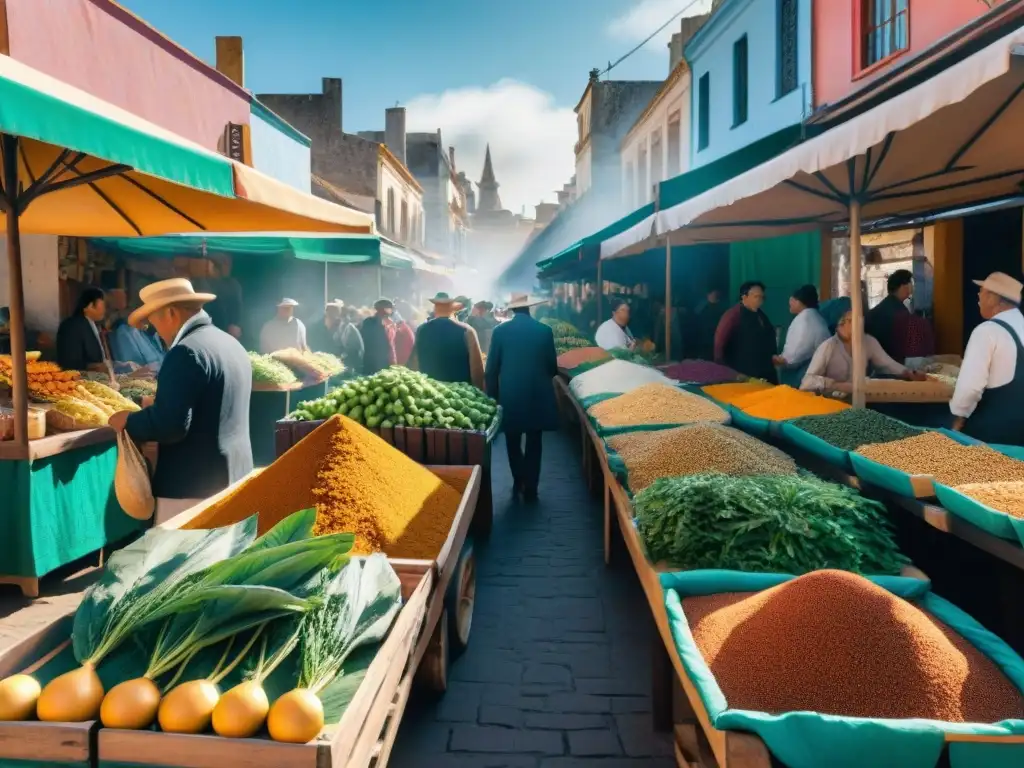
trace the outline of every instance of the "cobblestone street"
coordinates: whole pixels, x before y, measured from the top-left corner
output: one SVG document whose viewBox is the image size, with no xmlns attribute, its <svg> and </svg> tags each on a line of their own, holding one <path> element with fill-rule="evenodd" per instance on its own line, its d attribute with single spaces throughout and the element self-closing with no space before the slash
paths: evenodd
<svg viewBox="0 0 1024 768">
<path fill-rule="evenodd" d="M 398 768 L 668 768 L 675 765 L 669 735 L 652 732 L 650 708 L 650 649 L 654 628 L 644 596 L 631 567 L 620 559 L 618 568 L 606 569 L 602 558 L 601 504 L 586 491 L 576 441 L 562 432 L 544 435 L 544 456 L 539 505 L 531 507 L 509 503 L 511 482 L 502 441 L 494 445 L 495 528 L 488 548 L 477 548 L 478 586 L 470 648 L 452 665 L 448 693 L 439 700 L 413 699 L 405 715 L 391 764 Z"/>
</svg>

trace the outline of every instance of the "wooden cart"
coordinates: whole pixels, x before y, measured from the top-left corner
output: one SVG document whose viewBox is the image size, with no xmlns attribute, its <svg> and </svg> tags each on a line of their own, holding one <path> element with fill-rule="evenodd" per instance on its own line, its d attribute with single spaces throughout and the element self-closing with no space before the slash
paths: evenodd
<svg viewBox="0 0 1024 768">
<path fill-rule="evenodd" d="M 367 428 L 416 462 L 428 465 L 479 466 L 482 472 L 477 507 L 471 530 L 474 537 L 482 541 L 489 538 L 493 523 L 493 502 L 491 482 L 491 447 L 501 423 L 501 406 L 494 423 L 486 432 L 478 431 L 399 426 L 386 428 Z M 285 419 L 275 422 L 275 456 L 279 457 L 300 440 L 322 424 L 324 420 L 300 421 Z"/>
</svg>

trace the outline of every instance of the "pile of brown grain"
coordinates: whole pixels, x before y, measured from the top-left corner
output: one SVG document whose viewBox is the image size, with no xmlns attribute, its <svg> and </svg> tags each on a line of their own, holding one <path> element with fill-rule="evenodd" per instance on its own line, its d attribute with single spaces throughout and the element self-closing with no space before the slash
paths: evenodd
<svg viewBox="0 0 1024 768">
<path fill-rule="evenodd" d="M 352 554 L 383 552 L 392 557 L 435 560 L 448 536 L 462 495 L 424 467 L 347 417 L 333 416 L 266 468 L 191 522 L 189 528 L 207 528 L 237 522 L 257 512 L 261 534 L 292 512 L 315 506 L 317 510 L 316 535 L 350 531 L 357 535 Z"/>
<path fill-rule="evenodd" d="M 707 398 L 662 383 L 651 383 L 639 387 L 625 394 L 601 402 L 591 406 L 588 412 L 602 427 L 610 427 L 655 424 L 686 424 L 698 422 L 711 422 L 724 423 L 728 418 L 726 411 Z"/>
<path fill-rule="evenodd" d="M 1012 481 L 1024 481 L 1024 462 L 1011 458 L 985 445 L 964 445 L 940 433 L 926 432 L 917 436 L 889 442 L 862 446 L 856 452 L 877 462 L 912 475 L 924 475 L 933 476 L 937 482 L 951 486 L 975 483 Z"/>
<path fill-rule="evenodd" d="M 951 722 L 991 723 L 1024 716 L 1024 698 L 999 668 L 958 634 L 922 610 L 858 575 L 840 571 L 815 571 L 760 593 L 730 593 L 686 598 L 681 602 L 695 641 L 722 690 L 730 708 L 774 713 L 808 711 L 842 716 L 891 719 L 920 718 Z"/>
<path fill-rule="evenodd" d="M 630 489 L 636 494 L 660 478 L 703 473 L 718 473 L 741 476 L 750 475 L 796 474 L 795 462 L 786 454 L 740 431 L 720 424 L 699 423 L 686 426 L 656 431 L 640 431 L 618 435 L 607 439 L 608 446 L 617 453 L 625 465 Z"/>
<path fill-rule="evenodd" d="M 1015 482 L 974 483 L 957 486 L 956 490 L 989 507 L 1015 517 L 1024 519 L 1024 482 L 1019 481 Z"/>
</svg>

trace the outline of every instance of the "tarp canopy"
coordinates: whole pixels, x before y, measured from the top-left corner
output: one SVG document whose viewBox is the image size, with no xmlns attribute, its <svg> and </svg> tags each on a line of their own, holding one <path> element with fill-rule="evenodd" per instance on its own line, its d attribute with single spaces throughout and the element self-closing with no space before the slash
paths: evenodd
<svg viewBox="0 0 1024 768">
<path fill-rule="evenodd" d="M 441 269 L 425 262 L 400 245 L 377 235 L 350 234 L 346 235 L 312 234 L 289 232 L 268 233 L 210 234 L 192 234 L 147 238 L 93 238 L 92 242 L 101 250 L 129 255 L 167 258 L 172 257 L 201 257 L 223 255 L 236 257 L 289 256 L 303 260 L 343 264 L 370 263 L 396 269 L 420 268 L 426 271 Z"/>
<path fill-rule="evenodd" d="M 862 221 L 897 215 L 912 216 L 944 208 L 1003 197 L 1018 192 L 1024 175 L 1024 144 L 1021 140 L 1021 127 L 1024 123 L 1024 32 L 1017 21 L 1014 31 L 911 89 L 700 196 L 657 212 L 656 231 L 660 234 L 672 232 L 673 243 L 735 241 L 836 226 L 848 219 L 851 205 L 858 204 Z"/>
<path fill-rule="evenodd" d="M 113 105 L 0 54 L 0 134 L 18 138 L 17 169 L 22 194 L 18 195 L 19 225 L 22 233 L 61 234 L 80 236 L 126 236 L 202 230 L 229 231 L 289 230 L 341 232 L 372 232 L 373 216 L 306 195 L 253 169 L 234 162 Z M 7 190 L 6 197 L 15 197 L 14 190 Z"/>
<path fill-rule="evenodd" d="M 600 247 L 603 242 L 636 225 L 641 222 L 652 220 L 656 209 L 654 203 L 649 203 L 592 234 L 583 237 L 553 256 L 543 260 L 536 265 L 539 272 L 546 272 L 550 270 L 557 270 L 563 266 L 576 262 L 588 262 L 596 260 L 600 254 Z"/>
</svg>

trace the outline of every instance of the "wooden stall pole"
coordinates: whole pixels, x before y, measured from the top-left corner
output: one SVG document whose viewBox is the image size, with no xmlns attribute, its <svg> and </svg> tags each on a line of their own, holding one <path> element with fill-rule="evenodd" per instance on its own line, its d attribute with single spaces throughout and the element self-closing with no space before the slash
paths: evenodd
<svg viewBox="0 0 1024 768">
<path fill-rule="evenodd" d="M 672 265 L 671 232 L 666 237 L 665 281 L 666 279 L 665 298 L 665 363 L 670 362 L 671 356 L 671 328 L 672 324 L 671 320 L 672 304 Z"/>
<path fill-rule="evenodd" d="M 861 408 L 865 407 L 865 388 L 866 366 L 864 350 L 864 315 L 863 296 L 861 288 L 862 259 L 861 238 L 861 210 L 859 202 L 853 201 L 849 208 L 849 226 L 852 324 L 853 406 Z"/>
<path fill-rule="evenodd" d="M 14 430 L 14 444 L 27 451 L 28 438 L 27 434 L 28 414 L 25 323 L 24 294 L 19 223 L 18 198 L 19 194 L 18 165 L 18 137 L 4 134 L 2 138 L 3 162 L 3 184 L 4 196 L 2 202 L 6 215 L 6 243 L 10 284 L 9 291 L 10 337 L 12 364 L 12 380 L 13 404 L 15 413 Z"/>
</svg>

